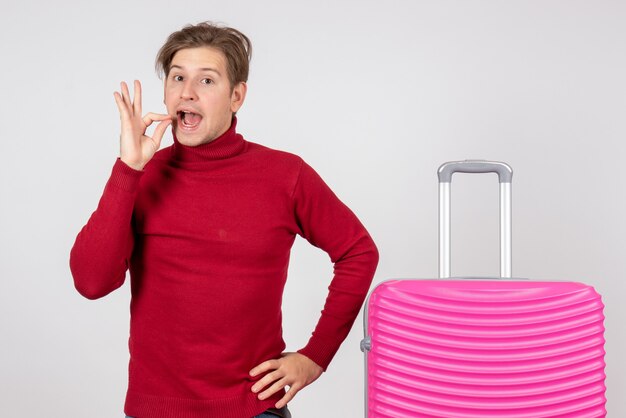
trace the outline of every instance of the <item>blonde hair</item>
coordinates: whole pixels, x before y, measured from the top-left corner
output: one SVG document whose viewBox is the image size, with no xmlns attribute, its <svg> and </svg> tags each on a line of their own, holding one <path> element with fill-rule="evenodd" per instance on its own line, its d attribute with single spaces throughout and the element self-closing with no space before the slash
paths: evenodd
<svg viewBox="0 0 626 418">
<path fill-rule="evenodd" d="M 155 67 L 158 75 L 168 77 L 172 60 L 177 51 L 185 48 L 208 47 L 216 48 L 223 53 L 227 61 L 227 72 L 232 90 L 239 82 L 246 82 L 248 78 L 250 59 L 251 61 L 252 48 L 250 39 L 239 31 L 233 28 L 223 26 L 207 21 L 192 25 L 188 25 L 176 32 L 172 33 L 158 52 L 155 63 Z"/>
</svg>

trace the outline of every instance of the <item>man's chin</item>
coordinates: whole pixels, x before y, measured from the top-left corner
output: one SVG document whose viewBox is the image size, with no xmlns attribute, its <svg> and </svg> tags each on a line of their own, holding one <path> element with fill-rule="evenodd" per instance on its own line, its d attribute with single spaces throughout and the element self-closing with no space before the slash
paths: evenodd
<svg viewBox="0 0 626 418">
<path fill-rule="evenodd" d="M 174 133 L 179 143 L 188 146 L 197 146 L 202 144 L 208 142 L 200 132 L 187 132 L 181 129 L 174 128 Z"/>
</svg>

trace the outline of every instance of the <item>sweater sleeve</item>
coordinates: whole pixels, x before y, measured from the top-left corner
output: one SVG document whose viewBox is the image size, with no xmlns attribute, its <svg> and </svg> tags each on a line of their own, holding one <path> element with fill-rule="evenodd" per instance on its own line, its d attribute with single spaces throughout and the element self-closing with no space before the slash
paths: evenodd
<svg viewBox="0 0 626 418">
<path fill-rule="evenodd" d="M 70 269 L 72 273 L 75 287 L 80 294 L 89 299 L 96 299 L 104 296 L 123 285 L 134 243 L 134 234 L 131 223 L 135 198 L 142 172 L 131 168 L 118 158 L 113 167 L 111 175 L 106 184 L 97 208 L 78 234 L 70 253 Z"/>
<path fill-rule="evenodd" d="M 303 161 L 298 181 L 294 190 L 295 213 L 301 235 L 313 245 L 327 252 L 334 265 L 334 276 L 328 288 L 329 290 L 320 318 L 306 346 L 297 351 L 314 361 L 326 371 L 329 364 L 348 334 L 367 296 L 378 262 L 378 251 L 368 232 L 350 209 L 343 204 L 312 168 Z"/>
</svg>

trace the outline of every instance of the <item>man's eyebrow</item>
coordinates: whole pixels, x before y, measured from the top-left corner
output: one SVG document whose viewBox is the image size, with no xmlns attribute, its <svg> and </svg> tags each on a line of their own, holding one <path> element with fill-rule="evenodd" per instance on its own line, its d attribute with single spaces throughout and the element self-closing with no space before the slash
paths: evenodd
<svg viewBox="0 0 626 418">
<path fill-rule="evenodd" d="M 209 67 L 198 68 L 199 71 L 208 71 L 213 72 L 219 75 L 221 75 L 219 71 L 217 69 Z M 170 68 L 170 70 L 175 68 L 183 70 L 185 69 L 184 67 L 177 65 L 172 65 Z"/>
</svg>

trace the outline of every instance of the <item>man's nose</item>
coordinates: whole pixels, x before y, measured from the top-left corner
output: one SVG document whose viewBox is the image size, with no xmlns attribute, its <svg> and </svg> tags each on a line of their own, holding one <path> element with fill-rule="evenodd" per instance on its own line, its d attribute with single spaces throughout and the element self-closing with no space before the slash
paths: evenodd
<svg viewBox="0 0 626 418">
<path fill-rule="evenodd" d="M 188 100 L 196 100 L 197 98 L 192 81 L 187 81 L 183 84 L 183 88 L 181 92 L 181 99 Z"/>
</svg>

